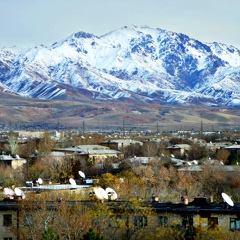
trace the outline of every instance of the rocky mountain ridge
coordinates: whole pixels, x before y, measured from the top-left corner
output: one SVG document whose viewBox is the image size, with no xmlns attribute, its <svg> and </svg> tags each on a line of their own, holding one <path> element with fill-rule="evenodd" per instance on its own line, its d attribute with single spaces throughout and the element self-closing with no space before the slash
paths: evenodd
<svg viewBox="0 0 240 240">
<path fill-rule="evenodd" d="M 25 97 L 49 100 L 53 99 L 81 101 L 82 96 L 103 101 L 121 101 L 132 100 L 165 104 L 202 104 L 206 106 L 221 106 L 236 107 L 240 106 L 240 50 L 234 47 L 219 43 L 203 43 L 187 36 L 169 31 L 147 27 L 138 27 L 132 26 L 118 29 L 100 37 L 88 33 L 80 32 L 76 33 L 71 36 L 48 47 L 42 45 L 27 49 L 16 48 L 5 48 L 0 50 L 0 91 L 18 94 Z"/>
</svg>

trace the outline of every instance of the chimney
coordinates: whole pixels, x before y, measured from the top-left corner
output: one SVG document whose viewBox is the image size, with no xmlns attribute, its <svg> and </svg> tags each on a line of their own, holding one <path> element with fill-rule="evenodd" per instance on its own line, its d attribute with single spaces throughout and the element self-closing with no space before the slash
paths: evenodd
<svg viewBox="0 0 240 240">
<path fill-rule="evenodd" d="M 159 202 L 159 196 L 158 198 L 157 194 L 153 193 L 152 196 L 152 202 Z"/>
<path fill-rule="evenodd" d="M 185 205 L 188 205 L 188 196 L 182 196 L 181 198 L 181 202 Z"/>
</svg>

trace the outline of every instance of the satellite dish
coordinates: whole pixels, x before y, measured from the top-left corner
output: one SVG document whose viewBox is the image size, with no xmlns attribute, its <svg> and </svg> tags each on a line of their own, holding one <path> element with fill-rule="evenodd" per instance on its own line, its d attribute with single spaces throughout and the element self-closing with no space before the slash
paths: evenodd
<svg viewBox="0 0 240 240">
<path fill-rule="evenodd" d="M 230 206 L 234 206 L 234 204 L 230 197 L 225 193 L 222 193 L 222 196 L 225 202 L 227 202 Z"/>
<path fill-rule="evenodd" d="M 70 178 L 69 181 L 72 186 L 76 186 L 76 181 L 72 178 Z"/>
<path fill-rule="evenodd" d="M 108 197 L 112 200 L 116 200 L 118 197 L 117 193 L 112 189 L 110 188 L 106 188 L 106 193 L 107 191 Z"/>
<path fill-rule="evenodd" d="M 10 198 L 13 199 L 15 194 L 13 190 L 9 188 L 4 188 L 4 194 Z"/>
<path fill-rule="evenodd" d="M 26 198 L 24 192 L 19 188 L 15 188 L 14 190 L 15 194 L 17 197 L 22 197 L 20 198 L 25 199 Z"/>
<path fill-rule="evenodd" d="M 196 165 L 198 165 L 198 161 L 196 160 L 191 161 Z"/>
<path fill-rule="evenodd" d="M 19 188 L 15 188 L 14 191 L 17 197 L 21 197 L 22 195 L 22 190 Z"/>
<path fill-rule="evenodd" d="M 79 175 L 83 178 L 85 178 L 85 173 L 81 171 L 78 171 Z"/>
<path fill-rule="evenodd" d="M 41 178 L 37 178 L 39 179 L 37 180 L 40 185 L 44 184 L 43 183 L 43 180 Z"/>
<path fill-rule="evenodd" d="M 172 158 L 176 158 L 175 157 L 172 153 L 171 156 Z"/>
<path fill-rule="evenodd" d="M 19 159 L 20 159 L 19 155 L 16 155 L 16 158 Z"/>
<path fill-rule="evenodd" d="M 99 187 L 98 188 L 94 188 L 94 191 L 97 198 L 103 201 L 104 199 L 108 199 L 108 194 L 107 193 L 103 188 Z"/>
</svg>

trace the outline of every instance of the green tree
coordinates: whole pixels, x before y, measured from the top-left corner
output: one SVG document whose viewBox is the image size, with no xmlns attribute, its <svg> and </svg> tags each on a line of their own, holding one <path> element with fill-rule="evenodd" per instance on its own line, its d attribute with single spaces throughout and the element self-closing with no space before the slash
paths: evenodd
<svg viewBox="0 0 240 240">
<path fill-rule="evenodd" d="M 88 232 L 85 234 L 83 236 L 82 240 L 104 240 L 104 237 L 97 233 L 96 234 L 92 228 L 90 228 Z"/>
<path fill-rule="evenodd" d="M 54 230 L 51 228 L 47 228 L 49 229 L 46 229 L 42 235 L 42 239 L 40 240 L 58 240 L 60 239 L 58 235 L 55 235 Z"/>
<path fill-rule="evenodd" d="M 238 161 L 236 152 L 235 151 L 231 151 L 229 157 L 228 155 L 227 165 L 236 165 Z"/>
</svg>

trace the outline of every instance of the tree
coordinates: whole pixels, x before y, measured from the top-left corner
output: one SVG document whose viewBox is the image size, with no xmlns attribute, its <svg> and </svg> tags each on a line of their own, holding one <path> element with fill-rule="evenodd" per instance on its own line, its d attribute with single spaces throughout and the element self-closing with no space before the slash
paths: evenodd
<svg viewBox="0 0 240 240">
<path fill-rule="evenodd" d="M 88 232 L 85 234 L 84 234 L 82 239 L 80 240 L 104 240 L 104 237 L 97 233 L 96 234 L 92 228 L 90 228 Z"/>
<path fill-rule="evenodd" d="M 63 183 L 67 183 L 70 177 L 74 177 L 73 175 L 74 163 L 74 159 L 71 157 L 64 157 L 63 159 L 57 160 L 52 159 L 48 158 L 45 158 L 46 165 L 47 165 L 51 173 L 51 176 L 52 180 L 58 182 Z"/>
<path fill-rule="evenodd" d="M 47 228 L 42 235 L 42 239 L 40 240 L 58 240 L 60 239 L 58 235 L 55 235 L 54 230 L 51 228 Z"/>
<path fill-rule="evenodd" d="M 10 148 L 12 156 L 13 155 L 19 154 L 18 153 L 18 139 L 17 135 L 13 132 L 10 132 L 8 137 L 8 141 Z"/>
<path fill-rule="evenodd" d="M 231 151 L 229 156 L 228 157 L 227 161 L 227 165 L 236 165 L 238 161 L 237 153 L 235 151 Z"/>
<path fill-rule="evenodd" d="M 194 143 L 191 145 L 191 149 L 188 152 L 188 160 L 198 160 L 204 157 L 205 155 L 206 157 L 206 151 L 204 147 L 199 145 L 200 144 Z"/>
<path fill-rule="evenodd" d="M 122 202 L 122 203 L 117 205 L 114 211 L 115 214 L 113 216 L 112 223 L 118 230 L 118 235 L 120 235 L 122 240 L 123 239 L 129 240 L 132 239 L 141 239 L 144 233 L 149 233 L 148 222 L 148 217 L 151 218 L 155 213 L 152 208 L 152 207 L 147 205 L 146 202 L 133 198 L 126 202 Z"/>
<path fill-rule="evenodd" d="M 153 157 L 157 155 L 158 151 L 157 144 L 153 142 L 148 142 L 144 144 L 143 151 L 144 156 L 149 157 Z"/>
<path fill-rule="evenodd" d="M 220 149 L 217 154 L 217 158 L 219 161 L 222 160 L 224 164 L 227 163 L 228 158 L 230 154 L 228 150 L 224 149 Z"/>
<path fill-rule="evenodd" d="M 40 177 L 43 179 L 47 179 L 51 178 L 51 173 L 50 169 L 44 160 L 40 158 L 38 161 L 32 164 L 31 164 L 29 160 L 28 161 L 24 166 L 23 169 L 24 177 L 25 181 L 32 180 L 32 181 L 36 180 Z"/>
<path fill-rule="evenodd" d="M 127 158 L 129 157 L 138 156 L 142 154 L 142 147 L 138 144 L 132 144 L 128 146 L 127 146 L 123 149 L 125 157 Z"/>
<path fill-rule="evenodd" d="M 89 207 L 83 203 L 59 201 L 51 202 L 28 200 L 24 200 L 19 207 L 19 212 L 14 221 L 18 221 L 18 225 L 14 226 L 13 224 L 9 230 L 20 240 L 31 239 L 36 240 L 51 239 L 81 239 L 84 233 L 90 228 L 92 223 L 91 214 L 92 213 Z"/>
<path fill-rule="evenodd" d="M 36 153 L 37 149 L 37 139 L 31 139 L 25 144 L 21 144 L 24 146 L 21 146 L 19 150 L 20 150 L 19 153 L 21 157 L 29 158 L 31 156 L 36 154 L 37 152 Z"/>
<path fill-rule="evenodd" d="M 46 155 L 50 153 L 52 149 L 55 145 L 55 143 L 51 138 L 51 137 L 50 133 L 46 132 L 44 132 L 42 138 L 40 138 L 38 144 L 37 142 L 37 146 L 38 154 L 42 155 Z"/>
</svg>

